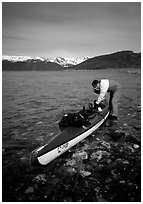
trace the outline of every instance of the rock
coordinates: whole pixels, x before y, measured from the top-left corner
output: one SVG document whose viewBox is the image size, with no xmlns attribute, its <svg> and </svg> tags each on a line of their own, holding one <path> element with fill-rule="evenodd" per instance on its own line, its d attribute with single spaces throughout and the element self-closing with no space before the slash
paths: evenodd
<svg viewBox="0 0 143 204">
<path fill-rule="evenodd" d="M 113 162 L 109 163 L 109 164 L 105 166 L 106 170 L 109 170 L 107 171 L 112 170 L 117 168 L 117 162 Z"/>
<path fill-rule="evenodd" d="M 112 120 L 107 120 L 105 124 L 106 127 L 111 127 L 112 126 L 111 121 Z"/>
<path fill-rule="evenodd" d="M 43 184 L 47 182 L 46 177 L 46 175 L 44 174 L 40 174 L 36 176 L 33 180 L 34 182 L 41 183 Z"/>
<path fill-rule="evenodd" d="M 81 172 L 80 170 L 80 174 L 84 177 L 90 176 L 91 174 L 91 172 L 82 170 Z"/>
<path fill-rule="evenodd" d="M 112 178 L 108 178 L 104 181 L 107 183 L 111 183 L 112 182 Z"/>
<path fill-rule="evenodd" d="M 126 150 L 128 153 L 132 152 L 130 153 L 134 153 L 134 149 L 131 145 L 127 145 L 126 143 Z"/>
<path fill-rule="evenodd" d="M 58 182 L 59 184 L 59 179 L 57 178 L 53 178 L 50 182 L 51 186 L 57 186 Z"/>
<path fill-rule="evenodd" d="M 89 149 L 90 148 L 89 144 L 87 144 L 85 143 L 83 147 L 82 146 L 81 151 L 84 151 Z"/>
<path fill-rule="evenodd" d="M 72 160 L 68 160 L 65 165 L 68 166 L 73 166 L 77 164 L 75 163 L 77 163 L 75 159 L 70 159 Z"/>
<path fill-rule="evenodd" d="M 116 161 L 117 163 L 121 164 L 122 163 L 122 159 L 121 158 L 117 158 Z"/>
<path fill-rule="evenodd" d="M 139 145 L 141 144 L 141 140 L 140 142 L 135 136 L 130 135 L 126 135 L 125 141 Z"/>
<path fill-rule="evenodd" d="M 53 132 L 49 134 L 50 137 L 53 136 L 54 133 Z"/>
<path fill-rule="evenodd" d="M 107 148 L 107 149 L 111 149 L 111 147 L 110 143 L 108 143 L 104 141 L 102 141 L 101 145 Z"/>
<path fill-rule="evenodd" d="M 135 128 L 133 129 L 140 130 L 141 129 L 141 125 L 132 126 Z"/>
<path fill-rule="evenodd" d="M 110 155 L 107 151 L 105 151 L 99 150 L 99 151 L 92 153 L 91 158 L 91 160 L 95 159 L 98 163 L 102 158 L 107 157 Z"/>
<path fill-rule="evenodd" d="M 88 159 L 88 156 L 86 152 L 84 151 L 82 152 L 78 152 L 73 154 L 73 158 L 80 160 L 83 160 Z"/>
<path fill-rule="evenodd" d="M 112 162 L 109 158 L 105 158 L 103 159 L 102 159 L 100 163 L 105 165 L 111 163 Z"/>
<path fill-rule="evenodd" d="M 130 131 L 125 131 L 125 137 L 129 137 L 130 135 Z"/>
<path fill-rule="evenodd" d="M 77 173 L 78 172 L 74 169 L 76 168 L 70 167 L 68 167 L 67 170 L 67 172 L 73 174 Z"/>
<path fill-rule="evenodd" d="M 124 165 L 129 164 L 130 164 L 129 161 L 125 160 L 122 160 L 122 164 L 126 164 Z"/>
<path fill-rule="evenodd" d="M 112 130 L 109 132 L 110 137 L 111 137 L 115 140 L 117 140 L 124 136 L 125 136 L 125 132 L 123 130 L 119 129 L 115 130 L 116 131 Z"/>
<path fill-rule="evenodd" d="M 71 197 L 67 196 L 66 196 L 63 201 L 64 202 L 73 202 L 73 199 Z"/>
<path fill-rule="evenodd" d="M 100 195 L 101 196 L 97 196 L 97 202 L 109 202 L 105 199 Z"/>
<path fill-rule="evenodd" d="M 26 189 L 25 193 L 27 194 L 35 192 L 34 191 L 34 187 L 28 187 L 30 188 Z"/>
<path fill-rule="evenodd" d="M 127 124 L 125 123 L 122 125 L 127 126 Z"/>
<path fill-rule="evenodd" d="M 118 182 L 121 184 L 125 184 L 127 182 L 124 180 Z"/>
<path fill-rule="evenodd" d="M 134 144 L 133 147 L 134 149 L 138 149 L 140 146 L 136 144 Z"/>
<path fill-rule="evenodd" d="M 42 123 L 42 121 L 40 121 L 36 123 L 38 124 L 36 125 L 41 125 Z"/>
</svg>

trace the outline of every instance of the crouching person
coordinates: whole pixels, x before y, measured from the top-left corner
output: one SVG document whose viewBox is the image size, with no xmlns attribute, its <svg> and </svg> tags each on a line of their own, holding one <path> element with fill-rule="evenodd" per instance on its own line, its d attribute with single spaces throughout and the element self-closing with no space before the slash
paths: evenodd
<svg viewBox="0 0 143 204">
<path fill-rule="evenodd" d="M 92 83 L 94 93 L 98 94 L 98 97 L 95 103 L 94 104 L 96 108 L 96 106 L 98 107 L 100 103 L 104 100 L 105 100 L 105 97 L 106 93 L 109 93 L 109 107 L 110 113 L 109 117 L 112 119 L 118 119 L 118 102 L 120 98 L 121 94 L 122 87 L 121 84 L 113 80 L 105 79 L 97 79 L 99 80 L 94 80 Z"/>
</svg>

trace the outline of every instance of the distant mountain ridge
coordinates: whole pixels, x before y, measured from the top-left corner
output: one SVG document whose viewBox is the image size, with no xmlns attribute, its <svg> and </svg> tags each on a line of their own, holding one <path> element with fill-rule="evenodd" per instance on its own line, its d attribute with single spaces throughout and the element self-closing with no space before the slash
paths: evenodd
<svg viewBox="0 0 143 204">
<path fill-rule="evenodd" d="M 43 62 L 47 63 L 48 62 L 56 63 L 64 67 L 68 67 L 71 66 L 76 65 L 88 59 L 88 57 L 81 58 L 79 59 L 69 58 L 57 57 L 54 59 L 46 58 L 42 57 L 38 57 L 24 56 L 12 56 L 4 55 L 3 57 L 2 55 L 2 60 L 5 60 L 13 62 L 28 62 L 33 61 L 37 62 L 35 61 Z"/>
<path fill-rule="evenodd" d="M 122 68 L 141 68 L 141 53 L 135 53 L 132 51 L 121 51 L 110 54 L 108 54 L 95 57 L 92 58 L 86 57 L 82 59 L 66 58 L 58 57 L 54 59 L 45 58 L 41 57 L 18 56 L 10 56 L 4 55 L 2 58 L 2 70 L 5 71 L 39 71 L 60 70 L 89 70 L 104 69 L 111 68 L 115 69 Z"/>
</svg>

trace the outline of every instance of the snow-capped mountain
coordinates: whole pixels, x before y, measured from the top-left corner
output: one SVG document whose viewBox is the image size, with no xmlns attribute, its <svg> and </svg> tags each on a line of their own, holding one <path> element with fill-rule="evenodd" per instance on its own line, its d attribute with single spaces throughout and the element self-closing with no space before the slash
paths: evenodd
<svg viewBox="0 0 143 204">
<path fill-rule="evenodd" d="M 88 57 L 80 58 L 81 59 L 69 58 L 58 57 L 56 58 L 55 58 L 54 62 L 64 67 L 67 67 L 79 64 L 88 59 Z"/>
<path fill-rule="evenodd" d="M 22 61 L 20 62 L 31 60 L 37 60 L 44 61 L 45 59 L 41 57 L 37 57 L 23 56 L 15 56 L 3 55 L 2 58 L 2 60 L 6 60 L 14 62 Z"/>
<path fill-rule="evenodd" d="M 43 61 L 48 62 L 53 62 L 57 64 L 58 64 L 63 67 L 67 67 L 79 64 L 88 59 L 90 58 L 88 57 L 81 58 L 79 59 L 69 58 L 57 57 L 53 59 L 41 57 L 37 57 L 25 56 L 13 56 L 3 55 L 2 58 L 2 60 L 5 60 L 13 62 L 23 62 L 32 60 L 37 61 L 37 60 L 40 61 L 45 62 Z"/>
</svg>

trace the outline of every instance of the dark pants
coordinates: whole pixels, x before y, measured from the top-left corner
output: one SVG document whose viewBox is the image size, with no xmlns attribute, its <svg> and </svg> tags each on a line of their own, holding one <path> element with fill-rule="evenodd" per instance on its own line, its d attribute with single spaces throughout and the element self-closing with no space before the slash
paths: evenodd
<svg viewBox="0 0 143 204">
<path fill-rule="evenodd" d="M 114 116 L 118 117 L 118 102 L 120 98 L 121 94 L 121 88 L 120 88 L 116 89 L 116 90 L 109 93 L 110 94 L 109 103 L 109 107 L 110 113 L 113 117 Z"/>
</svg>

